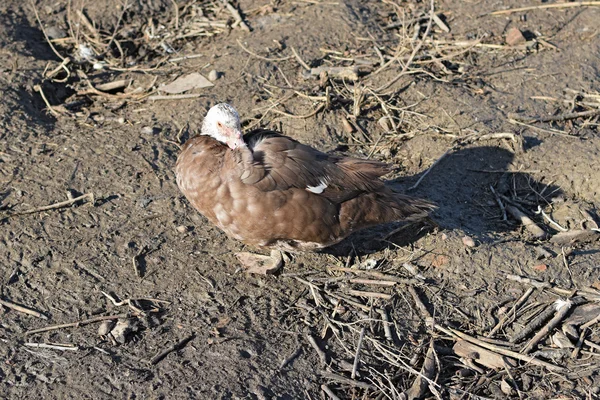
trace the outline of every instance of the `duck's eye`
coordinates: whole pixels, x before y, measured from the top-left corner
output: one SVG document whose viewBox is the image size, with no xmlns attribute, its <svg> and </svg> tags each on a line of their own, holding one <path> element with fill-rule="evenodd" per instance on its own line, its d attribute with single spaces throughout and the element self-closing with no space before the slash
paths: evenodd
<svg viewBox="0 0 600 400">
<path fill-rule="evenodd" d="M 224 128 L 223 127 L 223 125 L 220 121 L 218 122 L 217 123 L 217 127 L 220 129 Z"/>
</svg>

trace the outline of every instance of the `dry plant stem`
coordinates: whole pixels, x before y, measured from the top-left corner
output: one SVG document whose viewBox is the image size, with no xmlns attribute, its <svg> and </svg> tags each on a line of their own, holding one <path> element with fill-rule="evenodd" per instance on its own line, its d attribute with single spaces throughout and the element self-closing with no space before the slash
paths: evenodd
<svg viewBox="0 0 600 400">
<path fill-rule="evenodd" d="M 536 10 L 547 9 L 557 9 L 566 8 L 581 7 L 596 6 L 600 6 L 600 1 L 591 1 L 583 2 L 579 2 L 567 3 L 557 3 L 517 8 L 504 10 L 500 10 L 492 12 L 486 15 L 502 15 L 520 12 Z"/>
<path fill-rule="evenodd" d="M 412 63 L 416 55 L 422 46 L 431 29 L 434 13 L 434 0 L 431 0 L 430 15 L 427 26 L 422 38 L 417 45 L 413 50 L 409 58 L 402 69 L 400 73 L 394 78 L 390 81 L 375 90 L 376 92 L 380 92 L 390 87 L 402 77 L 408 69 Z M 377 72 L 383 68 L 383 66 L 377 71 Z"/>
<path fill-rule="evenodd" d="M 357 269 L 356 268 L 340 267 L 328 267 L 328 270 L 333 271 L 338 271 L 365 275 L 381 279 L 386 281 L 400 283 L 409 284 L 417 282 L 412 279 L 399 278 L 395 276 L 383 273 L 378 271 Z"/>
<path fill-rule="evenodd" d="M 445 328 L 435 323 L 434 328 L 440 331 L 456 338 L 460 338 L 484 348 L 506 356 L 510 357 L 535 365 L 544 367 L 552 371 L 560 372 L 564 372 L 565 369 L 551 363 L 540 360 L 532 356 L 521 354 L 480 340 L 461 332 L 451 328 Z"/>
<path fill-rule="evenodd" d="M 584 330 L 591 327 L 592 326 L 597 323 L 600 322 L 600 315 L 599 315 L 593 319 L 582 325 L 581 325 L 580 329 Z"/>
<path fill-rule="evenodd" d="M 564 301 L 560 300 L 556 304 L 557 311 L 555 315 L 530 341 L 522 351 L 522 353 L 527 354 L 533 350 L 541 340 L 547 336 L 550 332 L 553 329 L 564 319 L 569 312 L 573 304 L 572 300 L 568 300 Z"/>
<path fill-rule="evenodd" d="M 365 291 L 357 290 L 348 290 L 348 294 L 359 297 L 378 298 L 380 298 L 385 300 L 389 300 L 393 297 L 391 295 L 383 293 Z"/>
<path fill-rule="evenodd" d="M 423 180 L 439 162 L 446 157 L 449 153 L 455 149 L 455 147 L 453 147 L 449 149 L 441 156 L 425 171 L 414 185 L 408 188 L 409 191 L 417 188 Z"/>
<path fill-rule="evenodd" d="M 175 29 L 176 31 L 179 30 L 179 7 L 177 4 L 176 0 L 171 0 L 173 4 L 174 8 L 175 18 Z"/>
<path fill-rule="evenodd" d="M 93 204 L 95 201 L 93 193 L 88 193 L 81 196 L 61 202 L 21 212 L 12 213 L 7 216 L 25 215 L 40 212 L 66 207 L 71 205 L 77 202 L 82 200 L 87 199 Z"/>
<path fill-rule="evenodd" d="M 514 333 L 514 335 L 509 339 L 510 343 L 516 343 L 528 336 L 542 325 L 542 324 L 553 316 L 555 312 L 554 304 L 549 306 L 536 317 L 523 327 L 523 329 Z"/>
<path fill-rule="evenodd" d="M 343 376 L 327 371 L 322 371 L 318 374 L 327 379 L 352 386 L 361 388 L 366 389 L 374 389 L 375 387 L 370 384 L 347 378 Z"/>
<path fill-rule="evenodd" d="M 294 56 L 302 67 L 306 70 L 309 71 L 311 70 L 310 66 L 306 63 L 304 61 L 298 54 L 293 46 L 291 46 L 291 50 L 294 55 Z"/>
<path fill-rule="evenodd" d="M 49 326 L 42 328 L 26 331 L 25 334 L 29 335 L 49 331 L 73 327 L 77 327 L 93 323 L 100 322 L 107 320 L 111 320 L 123 318 L 128 318 L 128 314 L 117 314 L 119 315 L 103 316 L 97 317 L 89 319 L 76 322 Z"/>
<path fill-rule="evenodd" d="M 79 18 L 80 22 L 84 25 L 94 38 L 98 40 L 100 36 L 97 30 L 85 15 L 82 10 L 77 10 L 76 13 Z"/>
<path fill-rule="evenodd" d="M 229 1 L 225 0 L 223 0 L 223 3 L 227 8 L 234 18 L 235 21 L 232 27 L 238 26 L 238 25 L 244 30 L 248 32 L 252 31 L 251 30 L 247 24 L 244 21 L 239 12 Z"/>
<path fill-rule="evenodd" d="M 320 348 L 315 339 L 312 335 L 308 334 L 306 336 L 309 343 L 314 349 L 316 352 L 320 360 L 323 365 L 327 365 L 327 356 L 325 352 Z"/>
<path fill-rule="evenodd" d="M 138 278 L 142 278 L 142 272 L 139 266 L 138 258 L 144 254 L 147 250 L 147 246 L 142 246 L 138 252 L 137 253 L 137 254 L 132 257 L 132 265 L 135 273 Z M 109 296 L 105 293 L 104 292 L 105 296 Z"/>
<path fill-rule="evenodd" d="M 567 232 L 568 230 L 556 222 L 549 216 L 545 213 L 541 207 L 542 206 L 538 206 L 538 210 L 535 214 L 540 214 L 554 227 L 558 230 L 562 232 Z"/>
<path fill-rule="evenodd" d="M 183 347 L 190 341 L 195 338 L 195 334 L 191 334 L 180 341 L 170 346 L 164 350 L 157 354 L 150 360 L 150 364 L 155 365 L 163 359 L 169 354 L 174 351 L 181 349 Z"/>
<path fill-rule="evenodd" d="M 186 56 L 185 56 L 168 59 L 169 62 L 178 62 L 187 60 L 192 59 L 203 57 L 203 55 L 201 54 L 194 54 Z"/>
<path fill-rule="evenodd" d="M 48 318 L 47 316 L 39 312 L 29 308 L 19 305 L 13 303 L 5 300 L 0 299 L 0 305 L 12 309 L 16 311 L 34 316 L 42 319 L 47 320 Z"/>
<path fill-rule="evenodd" d="M 357 375 L 360 358 L 360 354 L 362 347 L 363 342 L 365 333 L 365 329 L 363 326 L 360 333 L 353 365 L 351 376 L 352 379 L 355 379 L 356 375 Z"/>
<path fill-rule="evenodd" d="M 487 335 L 488 338 L 491 338 L 496 332 L 502 328 L 508 319 L 514 317 L 518 308 L 520 308 L 523 304 L 529 297 L 533 293 L 535 289 L 534 287 L 530 287 L 515 303 L 511 309 L 494 327 Z"/>
<path fill-rule="evenodd" d="M 53 70 L 48 72 L 45 76 L 47 79 L 51 79 L 55 76 L 62 70 L 64 70 L 67 74 L 65 78 L 61 79 L 53 79 L 54 82 L 57 82 L 62 83 L 67 81 L 70 76 L 70 72 L 67 66 L 71 61 L 71 59 L 67 57 L 62 62 L 62 63 Z"/>
<path fill-rule="evenodd" d="M 35 85 L 34 88 L 35 91 L 39 92 L 43 100 L 51 114 L 52 114 L 56 117 L 60 117 L 60 113 L 54 109 L 54 108 L 48 101 L 40 85 Z"/>
<path fill-rule="evenodd" d="M 549 283 L 535 280 L 533 279 L 512 274 L 506 274 L 506 279 L 513 281 L 515 281 L 521 283 L 528 284 L 538 289 L 544 289 L 552 287 Z"/>
<path fill-rule="evenodd" d="M 362 311 L 369 312 L 371 309 L 371 307 L 365 305 L 357 301 L 355 301 L 346 297 L 347 296 L 342 296 L 327 290 L 323 291 L 331 297 L 332 297 L 345 302 L 348 304 L 358 308 L 362 310 Z"/>
<path fill-rule="evenodd" d="M 559 135 L 559 136 L 571 138 L 579 138 L 576 136 L 574 136 L 564 131 L 556 130 L 557 129 L 543 128 L 537 127 L 533 125 L 518 121 L 511 118 L 509 118 L 508 121 L 509 123 L 513 124 L 527 127 L 534 130 L 551 134 Z"/>
<path fill-rule="evenodd" d="M 350 279 L 349 281 L 352 283 L 365 285 L 384 286 L 393 286 L 397 284 L 396 282 L 384 280 L 359 279 Z"/>
<path fill-rule="evenodd" d="M 39 17 L 39 15 L 37 9 L 33 0 L 31 0 L 30 3 L 33 9 L 36 19 L 45 38 L 47 42 L 50 46 L 53 52 L 63 61 L 65 60 L 65 56 L 64 58 L 56 49 L 53 45 L 47 34 L 41 21 Z"/>
<path fill-rule="evenodd" d="M 441 18 L 434 13 L 432 15 L 433 21 L 440 29 L 447 33 L 451 32 L 450 31 L 449 27 L 441 20 Z"/>
<path fill-rule="evenodd" d="M 539 239 L 542 239 L 546 237 L 547 233 L 526 215 L 522 212 L 516 207 L 511 205 L 507 205 L 506 210 L 511 216 L 517 220 L 535 237 Z"/>
<path fill-rule="evenodd" d="M 430 342 L 429 348 L 426 354 L 425 359 L 423 365 L 421 369 L 421 376 L 417 376 L 412 386 L 406 393 L 408 400 L 419 399 L 426 393 L 426 389 L 430 386 L 428 382 L 434 378 L 435 374 L 435 354 L 433 338 Z"/>
<path fill-rule="evenodd" d="M 582 343 L 588 346 L 597 351 L 599 351 L 600 349 L 600 345 L 597 344 L 586 339 L 584 339 Z"/>
<path fill-rule="evenodd" d="M 69 345 L 50 344 L 44 343 L 34 343 L 29 342 L 23 344 L 28 347 L 41 348 L 57 350 L 64 351 L 78 351 L 80 347 Z"/>
<path fill-rule="evenodd" d="M 168 95 L 156 95 L 150 96 L 149 95 L 148 100 L 154 101 L 161 100 L 179 100 L 192 99 L 197 98 L 203 96 L 203 94 L 199 93 L 192 93 L 190 94 Z"/>
<path fill-rule="evenodd" d="M 299 347 L 289 356 L 281 362 L 280 366 L 280 370 L 284 368 L 292 362 L 295 358 L 299 356 L 302 351 L 302 349 L 303 348 Z"/>
<path fill-rule="evenodd" d="M 590 110 L 582 112 L 564 114 L 555 116 L 543 117 L 512 117 L 517 121 L 530 123 L 537 122 L 555 122 L 588 117 L 592 117 L 600 114 L 600 108 L 595 110 Z"/>
<path fill-rule="evenodd" d="M 112 35 L 107 45 L 106 44 L 107 51 L 110 50 L 110 47 L 115 39 L 118 32 L 118 29 L 123 19 L 125 13 L 128 7 L 128 0 L 125 0 L 122 7 L 122 11 L 120 14 L 116 24 Z M 121 50 L 121 54 L 123 55 L 123 53 Z"/>
<path fill-rule="evenodd" d="M 290 114 L 286 112 L 281 111 L 274 108 L 269 110 L 269 112 L 273 112 L 277 114 L 282 115 L 289 118 L 300 119 L 305 119 L 310 118 L 312 117 L 325 108 L 325 104 L 320 104 L 315 110 L 308 114 L 304 115 L 296 115 Z"/>
<path fill-rule="evenodd" d="M 492 185 L 489 186 L 493 194 L 497 203 L 502 211 L 503 221 L 507 221 L 507 216 L 506 209 L 500 198 L 494 189 Z"/>
<path fill-rule="evenodd" d="M 571 354 L 571 358 L 575 359 L 578 357 L 579 353 L 580 352 L 585 339 L 586 334 L 587 336 L 587 331 L 586 329 L 582 329 L 580 333 L 580 335 L 574 349 L 573 350 Z"/>
<path fill-rule="evenodd" d="M 124 100 L 128 99 L 139 100 L 146 96 L 146 93 L 143 93 L 143 88 L 137 88 L 133 91 L 129 93 L 113 94 L 107 93 L 98 89 L 92 85 L 90 81 L 87 82 L 89 89 L 78 92 L 78 94 L 83 95 L 97 95 L 105 97 L 110 99 L 117 100 Z"/>
<path fill-rule="evenodd" d="M 433 318 L 430 312 L 429 312 L 424 304 L 420 298 L 414 287 L 415 286 L 410 285 L 408 288 L 409 292 L 414 300 L 417 307 L 425 319 L 428 324 L 433 323 Z"/>
<path fill-rule="evenodd" d="M 324 385 L 321 385 L 321 389 L 328 395 L 331 400 L 340 400 L 340 399 L 326 384 L 322 384 Z"/>
<path fill-rule="evenodd" d="M 243 45 L 239 39 L 238 38 L 237 42 L 241 49 L 256 58 L 261 59 L 265 61 L 285 61 L 290 59 L 294 57 L 293 56 L 289 56 L 280 58 L 269 58 L 261 56 L 251 51 Z"/>
<path fill-rule="evenodd" d="M 113 90 L 121 89 L 125 88 L 131 84 L 133 80 L 129 79 L 126 79 L 122 80 L 118 80 L 102 84 L 97 85 L 95 89 L 105 92 Z"/>
</svg>

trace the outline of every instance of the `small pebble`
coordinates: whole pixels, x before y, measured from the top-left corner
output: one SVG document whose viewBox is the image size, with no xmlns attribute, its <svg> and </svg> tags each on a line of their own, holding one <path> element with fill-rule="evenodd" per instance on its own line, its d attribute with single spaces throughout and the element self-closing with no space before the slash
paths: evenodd
<svg viewBox="0 0 600 400">
<path fill-rule="evenodd" d="M 46 28 L 46 32 L 47 36 L 51 39 L 59 39 L 64 38 L 67 36 L 64 30 L 61 29 L 55 26 L 49 26 L 51 27 Z"/>
<path fill-rule="evenodd" d="M 537 271 L 543 272 L 547 270 L 548 266 L 545 264 L 540 264 L 533 267 L 533 269 Z"/>
<path fill-rule="evenodd" d="M 189 229 L 188 227 L 184 225 L 179 225 L 181 226 L 177 226 L 176 229 L 179 233 L 185 233 L 189 231 Z"/>
<path fill-rule="evenodd" d="M 208 75 L 208 79 L 211 81 L 215 81 L 219 79 L 221 77 L 221 73 L 215 70 L 211 70 Z"/>
<path fill-rule="evenodd" d="M 98 335 L 101 336 L 106 336 L 112 330 L 115 325 L 116 324 L 114 320 L 106 320 L 101 323 L 98 328 Z"/>
<path fill-rule="evenodd" d="M 508 45 L 513 46 L 525 43 L 527 41 L 526 40 L 522 33 L 518 28 L 514 27 L 513 27 L 511 28 L 510 28 L 506 35 L 506 36 L 505 40 Z"/>
<path fill-rule="evenodd" d="M 153 134 L 155 132 L 155 128 L 148 126 L 146 126 L 142 128 L 141 131 L 142 134 Z"/>
<path fill-rule="evenodd" d="M 464 236 L 462 239 L 463 244 L 468 247 L 475 247 L 476 245 L 473 239 L 469 236 Z"/>
</svg>

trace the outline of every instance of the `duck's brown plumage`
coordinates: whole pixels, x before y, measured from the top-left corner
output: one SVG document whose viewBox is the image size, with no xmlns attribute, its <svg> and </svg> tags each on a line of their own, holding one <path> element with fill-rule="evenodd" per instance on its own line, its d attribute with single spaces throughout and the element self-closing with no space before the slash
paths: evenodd
<svg viewBox="0 0 600 400">
<path fill-rule="evenodd" d="M 389 167 L 381 162 L 328 155 L 273 131 L 260 130 L 244 135 L 246 145 L 233 150 L 209 136 L 198 136 L 189 140 L 184 146 L 176 164 L 177 183 L 180 189 L 193 206 L 228 235 L 252 246 L 277 248 L 285 250 L 312 250 L 333 245 L 357 230 L 388 222 L 412 220 L 424 217 L 434 207 L 431 203 L 393 192 L 378 178 L 390 171 Z"/>
</svg>

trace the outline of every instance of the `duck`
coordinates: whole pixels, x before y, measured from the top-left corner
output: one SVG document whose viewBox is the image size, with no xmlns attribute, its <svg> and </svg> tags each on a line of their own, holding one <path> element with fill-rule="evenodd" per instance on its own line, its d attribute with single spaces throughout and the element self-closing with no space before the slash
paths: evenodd
<svg viewBox="0 0 600 400">
<path fill-rule="evenodd" d="M 325 153 L 275 131 L 258 128 L 243 135 L 239 115 L 232 105 L 221 103 L 211 107 L 203 120 L 200 134 L 190 139 L 183 145 L 175 166 L 176 181 L 179 189 L 192 206 L 228 236 L 256 249 L 272 251 L 269 256 L 248 252 L 235 253 L 248 272 L 275 271 L 282 265 L 282 252 L 318 251 L 336 244 L 359 230 L 382 224 L 401 221 L 413 221 L 425 218 L 436 208 L 430 201 L 411 197 L 394 191 L 380 178 L 391 171 L 390 165 L 377 161 Z"/>
</svg>

